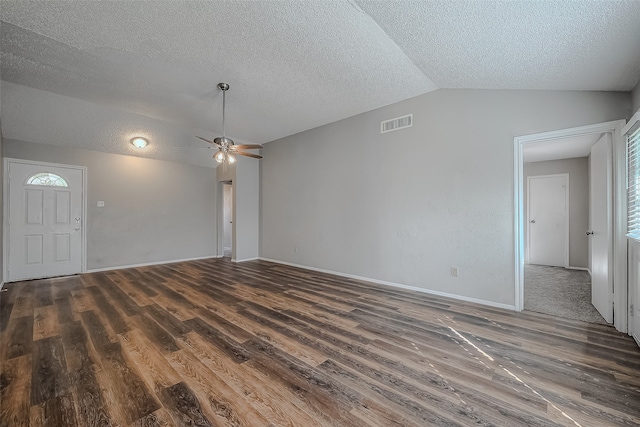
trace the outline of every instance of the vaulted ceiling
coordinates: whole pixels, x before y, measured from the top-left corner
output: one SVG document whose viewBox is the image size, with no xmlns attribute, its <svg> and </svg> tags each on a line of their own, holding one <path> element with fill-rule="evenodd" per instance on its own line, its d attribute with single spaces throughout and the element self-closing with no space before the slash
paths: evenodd
<svg viewBox="0 0 640 427">
<path fill-rule="evenodd" d="M 630 91 L 640 79 L 640 1 L 370 1 L 366 0 L 204 1 L 0 1 L 2 105 L 2 129 L 6 138 L 131 154 L 127 139 L 138 132 L 147 135 L 153 141 L 145 156 L 209 165 L 211 156 L 203 156 L 202 143 L 192 136 L 217 137 L 221 132 L 221 95 L 215 84 L 225 81 L 231 85 L 227 100 L 227 134 L 240 141 L 267 142 L 442 88 L 577 90 Z"/>
</svg>

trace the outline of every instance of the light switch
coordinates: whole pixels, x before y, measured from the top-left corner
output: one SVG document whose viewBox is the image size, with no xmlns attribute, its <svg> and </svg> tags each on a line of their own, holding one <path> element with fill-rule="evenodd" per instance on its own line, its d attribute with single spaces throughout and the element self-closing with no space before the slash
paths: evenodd
<svg viewBox="0 0 640 427">
<path fill-rule="evenodd" d="M 105 202 L 103 201 L 97 201 L 97 207 L 103 207 L 105 206 Z"/>
</svg>

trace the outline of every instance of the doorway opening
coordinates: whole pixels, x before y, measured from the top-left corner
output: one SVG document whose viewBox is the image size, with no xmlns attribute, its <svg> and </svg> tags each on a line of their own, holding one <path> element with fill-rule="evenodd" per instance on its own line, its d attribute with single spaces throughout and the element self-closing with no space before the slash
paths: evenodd
<svg viewBox="0 0 640 427">
<path fill-rule="evenodd" d="M 233 186 L 231 181 L 221 183 L 223 192 L 222 203 L 222 211 L 223 257 L 231 259 L 233 256 Z"/>
<path fill-rule="evenodd" d="M 515 305 L 517 312 L 525 309 L 525 269 L 528 260 L 527 243 L 527 236 L 529 221 L 526 205 L 526 195 L 525 162 L 532 163 L 531 157 L 538 161 L 565 159 L 591 156 L 591 148 L 604 137 L 609 138 L 609 156 L 607 162 L 610 190 L 606 196 L 608 200 L 609 213 L 606 217 L 605 230 L 599 230 L 597 234 L 604 239 L 604 258 L 600 251 L 597 267 L 607 266 L 600 270 L 599 288 L 591 295 L 603 300 L 600 305 L 593 304 L 608 315 L 603 317 L 613 323 L 618 330 L 627 331 L 627 308 L 626 263 L 627 259 L 625 234 L 626 226 L 625 161 L 625 150 L 621 135 L 624 120 L 522 136 L 514 138 L 515 148 L 514 152 L 515 232 Z M 593 247 L 592 236 L 586 234 L 591 231 L 590 224 L 586 227 L 582 227 L 583 236 L 588 239 L 586 248 L 590 260 L 593 255 Z M 578 266 L 595 274 L 594 267 L 590 261 L 586 267 Z M 574 258 L 570 257 L 567 267 L 573 267 Z M 614 305 L 623 309 L 613 312 Z"/>
<path fill-rule="evenodd" d="M 525 193 L 526 230 L 525 237 L 524 310 L 595 323 L 607 323 L 592 304 L 591 262 L 589 257 L 590 237 L 586 232 L 590 229 L 589 204 L 590 200 L 590 157 L 582 157 L 592 150 L 588 147 L 601 137 L 596 134 L 585 138 L 585 148 L 573 153 L 581 156 L 567 159 L 554 157 L 566 156 L 555 152 L 560 146 L 570 144 L 571 140 L 558 140 L 555 144 L 556 150 L 545 155 L 531 155 L 531 147 L 525 147 L 523 172 L 526 180 Z"/>
</svg>

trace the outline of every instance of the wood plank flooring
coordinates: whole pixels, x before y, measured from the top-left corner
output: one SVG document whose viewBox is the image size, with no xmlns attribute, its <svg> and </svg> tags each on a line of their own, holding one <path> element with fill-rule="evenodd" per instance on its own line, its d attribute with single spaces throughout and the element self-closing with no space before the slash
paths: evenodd
<svg viewBox="0 0 640 427">
<path fill-rule="evenodd" d="M 516 313 L 260 261 L 235 264 L 225 260 L 203 260 L 9 284 L 0 295 L 0 425 L 5 426 L 527 426 L 640 426 L 640 351 L 633 340 L 609 327 L 530 313 Z"/>
</svg>

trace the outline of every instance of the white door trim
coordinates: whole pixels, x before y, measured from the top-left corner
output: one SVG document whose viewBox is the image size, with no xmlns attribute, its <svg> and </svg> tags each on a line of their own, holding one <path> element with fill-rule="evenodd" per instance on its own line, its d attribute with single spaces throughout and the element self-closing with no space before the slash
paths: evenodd
<svg viewBox="0 0 640 427">
<path fill-rule="evenodd" d="M 564 267 L 568 269 L 569 263 L 569 245 L 570 233 L 569 235 L 570 227 L 570 178 L 568 173 L 564 173 L 560 174 L 538 175 L 527 177 L 527 197 L 529 198 L 531 194 L 530 189 L 530 182 L 532 178 L 543 178 L 564 177 L 566 186 L 565 197 L 565 225 L 564 248 Z M 526 242 L 530 244 L 529 227 L 527 224 L 526 229 L 527 237 Z M 527 200 L 527 219 L 529 218 L 530 200 Z M 530 247 L 526 252 L 527 258 L 527 262 L 529 262 Z"/>
<path fill-rule="evenodd" d="M 87 168 L 83 166 L 71 165 L 27 160 L 10 158 L 4 158 L 3 195 L 3 243 L 3 263 L 2 268 L 4 279 L 8 278 L 8 263 L 10 254 L 9 241 L 10 236 L 9 217 L 9 164 L 14 163 L 46 167 L 58 167 L 78 170 L 82 172 L 82 200 L 81 205 L 82 209 L 81 218 L 81 273 L 86 272 L 86 237 L 87 223 L 86 219 L 87 207 Z"/>
<path fill-rule="evenodd" d="M 514 137 L 514 236 L 515 302 L 516 311 L 522 311 L 524 303 L 524 235 L 523 188 L 523 153 L 525 144 L 543 141 L 549 141 L 557 139 L 580 135 L 607 133 L 612 134 L 613 158 L 613 234 L 614 246 L 613 250 L 614 266 L 613 278 L 614 284 L 614 325 L 618 331 L 627 332 L 629 307 L 627 279 L 627 251 L 626 230 L 627 226 L 626 207 L 626 150 L 622 130 L 625 125 L 625 120 L 617 120 L 608 122 L 541 133 L 520 136 Z"/>
<path fill-rule="evenodd" d="M 224 226 L 223 222 L 224 218 L 224 185 L 231 185 L 232 201 L 231 200 L 232 210 L 231 245 L 232 252 L 231 261 L 236 263 L 236 196 L 234 180 L 230 179 L 224 179 L 222 180 L 218 180 L 216 185 L 216 213 L 217 219 L 216 223 L 217 237 L 217 253 L 216 257 L 220 258 L 224 256 Z"/>
</svg>

